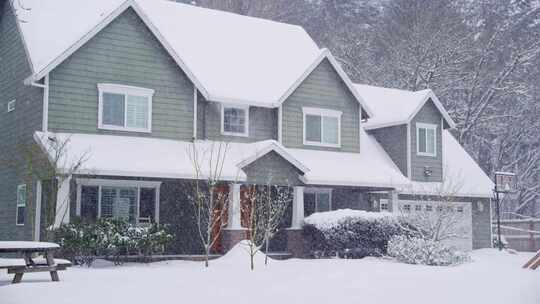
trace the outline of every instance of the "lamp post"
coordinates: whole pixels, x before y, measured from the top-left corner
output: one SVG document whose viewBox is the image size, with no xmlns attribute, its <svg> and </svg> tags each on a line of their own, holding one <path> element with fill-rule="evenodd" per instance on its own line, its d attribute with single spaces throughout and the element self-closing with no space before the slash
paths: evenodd
<svg viewBox="0 0 540 304">
<path fill-rule="evenodd" d="M 497 220 L 497 224 L 498 246 L 499 250 L 503 249 L 501 238 L 500 225 L 500 193 L 507 193 L 511 191 L 511 185 L 513 181 L 515 174 L 508 172 L 495 172 L 495 186 L 494 190 L 496 197 L 497 204 L 496 206 Z"/>
</svg>

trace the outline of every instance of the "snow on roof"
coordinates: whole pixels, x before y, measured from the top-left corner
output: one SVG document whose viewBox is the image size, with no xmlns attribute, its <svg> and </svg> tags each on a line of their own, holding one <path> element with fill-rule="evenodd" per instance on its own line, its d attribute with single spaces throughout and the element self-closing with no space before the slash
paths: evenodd
<svg viewBox="0 0 540 304">
<path fill-rule="evenodd" d="M 408 123 L 427 101 L 431 99 L 439 110 L 450 127 L 454 127 L 455 124 L 433 92 L 429 89 L 418 91 L 410 91 L 357 84 L 355 84 L 356 89 L 359 94 L 367 105 L 373 112 L 373 116 L 363 125 L 367 129 L 372 129 L 402 124 Z"/>
<path fill-rule="evenodd" d="M 46 133 L 36 131 L 34 137 L 53 162 L 58 152 L 62 152 L 57 162 L 61 173 L 72 171 L 75 164 L 82 163 L 76 172 L 80 174 L 139 177 L 174 178 L 207 178 L 211 171 L 216 169 L 210 167 L 210 156 L 214 161 L 224 158 L 217 156 L 221 153 L 225 154 L 221 179 L 229 181 L 246 181 L 246 174 L 241 170 L 251 159 L 260 157 L 269 152 L 274 151 L 295 165 L 301 163 L 288 154 L 283 147 L 273 140 L 262 141 L 250 144 L 244 143 L 230 143 L 207 141 L 196 141 L 194 145 L 190 142 L 164 139 L 92 134 Z M 201 173 L 197 176 L 193 160 L 199 164 Z M 55 148 L 65 144 L 65 148 L 61 149 Z M 302 165 L 299 169 L 309 170 Z"/>
<path fill-rule="evenodd" d="M 100 0 L 84 1 L 62 0 L 47 1 L 39 0 L 20 0 L 14 4 L 18 16 L 19 24 L 26 46 L 31 64 L 35 73 L 39 72 L 47 67 L 55 58 L 59 56 L 91 30 L 122 4 L 126 0 Z"/>
<path fill-rule="evenodd" d="M 494 185 L 492 181 L 484 172 L 475 161 L 453 136 L 448 130 L 443 130 L 443 183 L 412 182 L 410 186 L 401 189 L 404 193 L 419 194 L 428 194 L 433 193 L 437 194 L 472 197 L 492 197 Z"/>
<path fill-rule="evenodd" d="M 84 159 L 83 164 L 77 171 L 78 174 L 163 178 L 196 178 L 193 162 L 193 145 L 189 142 L 163 139 L 93 134 L 77 134 L 36 132 L 34 138 L 52 159 L 55 154 L 55 143 L 67 143 L 64 153 L 58 163 L 64 173 L 68 172 L 79 159 Z M 302 178 L 307 184 L 328 185 L 342 185 L 372 187 L 395 187 L 407 184 L 408 180 L 404 177 L 378 144 L 370 135 L 363 132 L 362 153 L 347 153 L 285 148 L 275 141 L 269 140 L 252 143 L 229 143 L 223 168 L 222 179 L 230 181 L 246 181 L 246 174 L 240 169 L 254 160 L 273 150 L 304 172 Z M 199 178 L 207 177 L 209 172 L 208 159 L 212 154 L 215 160 L 221 142 L 203 141 L 196 141 L 196 151 L 203 171 Z"/>
<path fill-rule="evenodd" d="M 296 158 L 305 164 L 311 170 L 304 175 L 303 179 L 306 184 L 327 185 L 355 186 L 374 187 L 394 187 L 409 184 L 409 180 L 403 175 L 373 136 L 361 130 L 360 149 L 360 153 L 353 153 L 322 151 L 303 149 L 286 149 Z"/>
<path fill-rule="evenodd" d="M 18 9 L 19 23 L 34 71 L 33 80 L 37 80 L 62 61 L 128 7 L 132 6 L 192 80 L 207 99 L 215 101 L 254 104 L 265 106 L 275 106 L 277 102 L 318 57 L 322 52 L 302 27 L 255 18 L 168 1 L 158 0 L 99 0 L 85 1 L 63 0 L 48 1 L 36 0 L 20 0 L 24 9 Z"/>
</svg>

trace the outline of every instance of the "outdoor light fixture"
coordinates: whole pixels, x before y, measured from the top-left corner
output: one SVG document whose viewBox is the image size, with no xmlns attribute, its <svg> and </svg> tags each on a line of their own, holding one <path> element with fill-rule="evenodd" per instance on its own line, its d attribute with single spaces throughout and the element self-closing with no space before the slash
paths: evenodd
<svg viewBox="0 0 540 304">
<path fill-rule="evenodd" d="M 433 172 L 431 168 L 432 167 L 426 166 L 424 166 L 424 174 L 426 177 L 430 177 L 431 176 Z"/>
<path fill-rule="evenodd" d="M 509 193 L 512 189 L 512 182 L 513 184 L 515 174 L 510 172 L 495 172 L 495 186 L 494 190 L 496 198 L 497 206 L 496 204 L 497 222 L 497 226 L 498 244 L 499 250 L 502 250 L 502 246 L 500 228 L 500 193 Z"/>
</svg>

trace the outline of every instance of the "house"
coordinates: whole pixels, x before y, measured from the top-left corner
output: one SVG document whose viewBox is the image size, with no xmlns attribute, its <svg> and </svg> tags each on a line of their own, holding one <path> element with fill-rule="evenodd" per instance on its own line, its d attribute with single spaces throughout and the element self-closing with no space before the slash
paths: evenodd
<svg viewBox="0 0 540 304">
<path fill-rule="evenodd" d="M 434 210 L 443 206 L 461 214 L 469 237 L 459 241 L 461 246 L 470 249 L 491 246 L 491 181 L 448 131 L 456 125 L 431 90 L 411 92 L 353 84 L 328 50 L 319 48 L 301 27 L 166 1 L 152 0 L 133 0 L 55 1 L 21 0 L 21 8 L 6 1 L 0 12 L 0 128 L 0 152 L 5 160 L 0 166 L 0 239 L 41 239 L 45 228 L 47 205 L 54 206 L 54 225 L 68 222 L 76 216 L 91 220 L 101 217 L 123 216 L 136 223 L 150 221 L 170 224 L 178 231 L 174 251 L 194 254 L 196 236 L 189 199 L 183 186 L 197 177 L 188 153 L 194 142 L 205 150 L 220 142 L 229 143 L 221 177 L 229 200 L 228 228 L 221 232 L 223 250 L 227 250 L 245 234 L 241 219 L 242 192 L 247 185 L 271 183 L 294 188 L 284 249 L 298 254 L 303 218 L 311 213 L 343 208 L 377 211 L 404 211 Z M 76 159 L 84 156 L 84 161 L 70 178 L 59 179 L 56 188 L 45 187 L 45 181 L 28 174 L 28 161 L 19 147 L 34 144 L 41 148 L 43 156 L 57 161 L 60 172 L 67 173 Z M 453 202 L 436 202 L 443 188 L 452 188 Z M 66 143 L 65 153 L 53 156 L 57 143 Z M 47 201 L 49 191 L 56 191 L 56 204 Z"/>
</svg>

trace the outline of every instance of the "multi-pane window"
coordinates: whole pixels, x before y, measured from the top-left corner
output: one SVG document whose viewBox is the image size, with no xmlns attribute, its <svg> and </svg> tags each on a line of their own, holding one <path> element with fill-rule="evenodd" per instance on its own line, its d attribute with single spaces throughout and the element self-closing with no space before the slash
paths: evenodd
<svg viewBox="0 0 540 304">
<path fill-rule="evenodd" d="M 417 133 L 417 154 L 423 156 L 430 156 L 435 157 L 437 152 L 436 151 L 436 139 L 437 125 L 417 123 L 416 125 Z"/>
<path fill-rule="evenodd" d="M 403 211 L 406 212 L 410 212 L 411 210 L 411 206 L 410 204 L 407 204 L 403 205 Z"/>
<path fill-rule="evenodd" d="M 331 210 L 331 189 L 306 189 L 304 193 L 304 213 L 306 217 L 316 212 L 323 212 Z"/>
<path fill-rule="evenodd" d="M 152 98 L 155 90 L 127 86 L 108 84 L 98 84 L 99 94 L 99 127 L 103 129 L 107 129 L 124 131 L 147 132 L 151 132 Z"/>
<path fill-rule="evenodd" d="M 94 222 L 98 217 L 123 219 L 133 223 L 150 223 L 156 221 L 157 188 L 142 186 L 125 186 L 91 185 L 81 185 L 79 212 L 82 220 L 88 222 Z"/>
<path fill-rule="evenodd" d="M 433 207 L 430 205 L 426 205 L 425 208 L 426 211 L 429 212 L 433 211 Z"/>
<path fill-rule="evenodd" d="M 242 107 L 222 105 L 222 134 L 227 135 L 248 136 L 249 114 L 249 107 Z"/>
<path fill-rule="evenodd" d="M 332 110 L 313 108 L 304 108 L 303 109 L 304 133 L 304 145 L 315 145 L 322 146 L 339 147 L 341 142 L 340 139 L 340 134 L 341 112 Z"/>
<path fill-rule="evenodd" d="M 16 225 L 24 225 L 25 223 L 26 210 L 27 198 L 27 188 L 25 184 L 22 184 L 17 186 L 16 205 Z"/>
<path fill-rule="evenodd" d="M 415 204 L 415 211 L 420 212 L 422 209 L 422 205 L 417 204 L 416 206 Z"/>
</svg>

